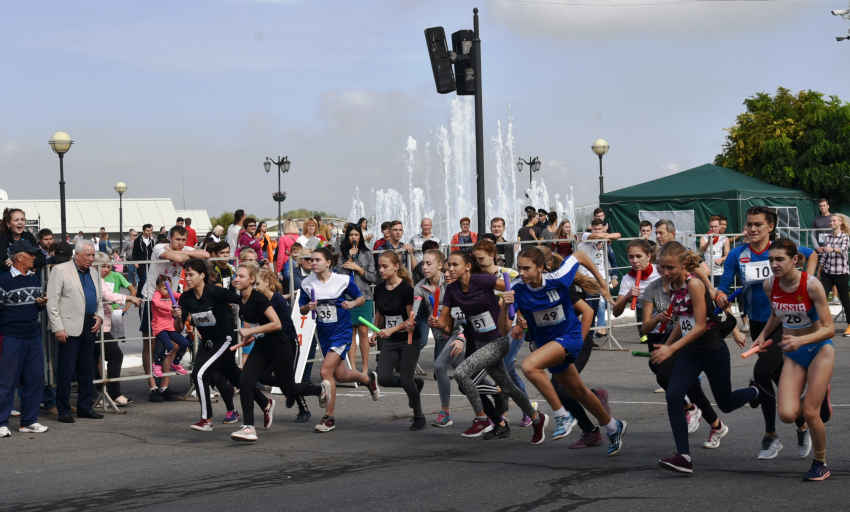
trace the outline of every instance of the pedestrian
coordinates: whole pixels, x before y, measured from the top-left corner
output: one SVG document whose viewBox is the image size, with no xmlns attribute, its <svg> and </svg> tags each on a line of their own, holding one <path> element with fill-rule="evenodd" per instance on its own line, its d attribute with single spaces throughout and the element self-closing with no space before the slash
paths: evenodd
<svg viewBox="0 0 850 512">
<path fill-rule="evenodd" d="M 464 250 L 468 252 L 472 252 L 472 244 L 475 244 L 478 240 L 478 234 L 470 231 L 471 220 L 467 217 L 460 218 L 460 225 L 461 231 L 453 236 L 451 242 L 451 250 L 455 251 L 459 249 Z M 465 244 L 462 248 L 457 244 Z"/>
<path fill-rule="evenodd" d="M 420 223 L 421 232 L 412 236 L 409 242 L 414 248 L 414 255 L 417 261 L 422 261 L 423 250 L 422 245 L 425 241 L 432 240 L 436 242 L 439 246 L 441 242 L 439 238 L 432 233 L 433 223 L 430 218 L 423 218 Z"/>
<path fill-rule="evenodd" d="M 373 323 L 373 286 L 377 284 L 377 276 L 372 253 L 366 246 L 359 226 L 355 224 L 349 224 L 340 247 L 340 257 L 335 270 L 339 274 L 353 276 L 355 284 L 362 294 L 364 299 L 364 304 L 351 310 L 352 323 L 354 327 L 352 338 L 353 346 L 357 347 L 357 337 L 359 337 L 362 373 L 368 373 L 370 340 L 368 327 L 358 318 L 362 318 Z M 351 366 L 356 369 L 355 360 L 356 350 L 350 353 Z"/>
<path fill-rule="evenodd" d="M 151 224 L 145 224 L 142 228 L 142 234 L 136 238 L 133 244 L 132 256 L 132 260 L 137 261 L 150 261 L 154 246 L 156 245 L 153 236 L 153 228 Z M 138 290 L 141 291 L 145 286 L 149 264 L 145 263 L 137 264 L 136 269 L 138 276 Z M 142 310 L 145 308 L 140 308 L 140 316 Z"/>
<path fill-rule="evenodd" d="M 236 250 L 238 246 L 239 238 L 245 218 L 245 213 L 243 209 L 239 209 L 234 212 L 234 219 L 232 224 L 227 228 L 226 240 L 230 247 L 231 254 L 236 255 Z"/>
<path fill-rule="evenodd" d="M 133 248 L 138 235 L 137 231 L 134 229 L 130 229 L 128 233 L 128 239 L 124 241 L 120 251 L 121 259 L 125 261 L 127 270 L 127 279 L 134 287 L 138 283 L 137 278 L 136 265 L 132 263 Z"/>
<path fill-rule="evenodd" d="M 2 221 L 0 221 L 0 276 L 4 273 L 9 272 L 12 266 L 12 261 L 8 256 L 8 249 L 16 242 L 23 239 L 27 241 L 31 246 L 36 247 L 38 246 L 35 238 L 31 232 L 25 230 L 26 220 L 24 211 L 18 208 L 4 208 Z M 46 260 L 45 255 L 39 251 L 33 266 L 33 270 L 38 273 L 45 264 Z"/>
<path fill-rule="evenodd" d="M 823 237 L 823 244 L 817 248 L 817 252 L 822 255 L 821 260 L 822 268 L 820 280 L 825 290 L 836 289 L 845 314 L 850 311 L 850 293 L 848 293 L 848 283 L 850 283 L 850 269 L 848 265 L 848 249 L 850 249 L 850 219 L 842 214 L 833 214 L 830 218 L 831 233 Z M 850 324 L 842 335 L 846 337 L 850 336 Z"/>
<path fill-rule="evenodd" d="M 515 250 L 515 244 L 507 244 L 508 241 L 504 238 L 505 228 L 505 219 L 498 217 L 494 217 L 490 222 L 490 233 L 483 234 L 483 238 L 488 238 L 496 243 L 498 255 L 496 263 L 501 266 L 509 268 L 514 268 Z"/>
<path fill-rule="evenodd" d="M 234 256 L 239 259 L 241 252 L 246 249 L 250 248 L 256 253 L 258 261 L 264 258 L 259 257 L 262 252 L 262 243 L 256 238 L 258 224 L 254 218 L 249 217 L 244 219 L 244 228 L 240 232 L 238 239 L 237 248 Z"/>
<path fill-rule="evenodd" d="M 188 232 L 187 239 L 187 246 L 194 248 L 198 245 L 198 239 L 196 231 L 191 227 L 192 219 L 188 217 L 184 219 L 184 226 Z"/>
</svg>

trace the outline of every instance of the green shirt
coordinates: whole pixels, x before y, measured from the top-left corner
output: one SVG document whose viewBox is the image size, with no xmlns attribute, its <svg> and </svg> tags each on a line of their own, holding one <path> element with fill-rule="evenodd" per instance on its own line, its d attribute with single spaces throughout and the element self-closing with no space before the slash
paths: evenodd
<svg viewBox="0 0 850 512">
<path fill-rule="evenodd" d="M 113 271 L 103 279 L 103 280 L 111 290 L 114 293 L 119 293 L 120 289 L 123 288 L 129 289 L 130 284 L 122 274 L 115 271 Z M 118 309 L 121 307 L 117 304 L 113 304 L 111 309 Z"/>
</svg>

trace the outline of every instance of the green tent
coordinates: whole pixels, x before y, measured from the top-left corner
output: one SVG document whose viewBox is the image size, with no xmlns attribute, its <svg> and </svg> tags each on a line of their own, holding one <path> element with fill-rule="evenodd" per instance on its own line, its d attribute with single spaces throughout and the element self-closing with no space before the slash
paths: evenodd
<svg viewBox="0 0 850 512">
<path fill-rule="evenodd" d="M 706 233 L 708 229 L 708 219 L 714 215 L 724 215 L 729 219 L 728 232 L 738 233 L 742 230 L 746 211 L 750 206 L 764 205 L 776 208 L 779 218 L 780 235 L 796 238 L 800 235 L 790 228 L 810 228 L 817 211 L 817 197 L 804 191 L 767 184 L 757 179 L 732 170 L 709 164 L 701 166 L 637 185 L 606 193 L 600 196 L 600 204 L 612 229 L 626 237 L 638 237 L 640 220 L 645 219 L 653 222 L 659 218 L 670 218 L 677 224 L 677 232 Z M 625 244 L 614 244 L 619 266 L 626 266 Z"/>
</svg>

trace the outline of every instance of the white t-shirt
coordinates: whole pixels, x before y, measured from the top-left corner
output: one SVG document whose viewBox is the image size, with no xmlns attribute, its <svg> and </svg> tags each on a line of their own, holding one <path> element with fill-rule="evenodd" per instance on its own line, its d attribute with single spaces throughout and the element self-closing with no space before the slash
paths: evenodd
<svg viewBox="0 0 850 512">
<path fill-rule="evenodd" d="M 578 250 L 587 254 L 594 263 L 601 274 L 605 277 L 606 273 L 604 270 L 605 264 L 605 260 L 607 256 L 607 251 L 606 244 L 595 241 L 588 241 L 589 233 L 582 233 L 581 243 L 579 243 Z M 588 276 L 593 276 L 592 272 L 582 266 L 578 270 L 579 273 Z"/>
<path fill-rule="evenodd" d="M 659 274 L 656 269 L 653 268 L 653 272 L 647 277 L 642 277 L 640 285 L 641 290 L 638 298 L 637 309 L 642 309 L 642 302 L 644 299 L 645 292 L 649 285 L 660 278 Z M 631 289 L 634 287 L 636 278 L 627 273 L 622 277 L 622 281 L 620 283 L 619 296 L 630 294 Z"/>
<path fill-rule="evenodd" d="M 711 267 L 713 261 L 722 258 L 725 241 L 728 237 L 721 235 L 717 237 L 717 242 L 711 244 L 704 254 L 703 257 L 707 266 Z M 724 265 L 717 265 L 715 262 L 712 274 L 715 276 L 724 274 Z M 714 234 L 709 237 L 712 241 L 714 238 Z"/>
<path fill-rule="evenodd" d="M 183 267 L 182 263 L 176 263 L 168 261 L 161 263 L 154 263 L 150 264 L 145 285 L 142 296 L 146 299 L 152 299 L 156 288 L 156 280 L 161 275 L 166 275 L 170 278 L 172 290 L 177 291 Z M 158 260 L 162 259 L 162 253 L 169 250 L 170 244 L 159 244 L 154 247 L 151 256 L 151 260 Z M 196 250 L 190 247 L 184 246 L 183 251 L 190 252 Z"/>
</svg>

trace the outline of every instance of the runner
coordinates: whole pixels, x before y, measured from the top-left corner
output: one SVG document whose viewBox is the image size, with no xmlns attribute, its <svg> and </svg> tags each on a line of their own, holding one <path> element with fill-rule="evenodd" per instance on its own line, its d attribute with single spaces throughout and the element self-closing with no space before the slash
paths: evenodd
<svg viewBox="0 0 850 512">
<path fill-rule="evenodd" d="M 477 437 L 493 430 L 492 436 L 485 436 L 486 439 L 510 437 L 510 428 L 507 422 L 493 426 L 485 414 L 483 404 L 473 379 L 484 370 L 496 383 L 532 420 L 534 431 L 531 444 L 541 444 L 545 439 L 545 429 L 549 417 L 536 411 L 527 397 L 513 382 L 507 372 L 504 361 L 510 350 L 511 339 L 506 332 L 502 336 L 496 326 L 501 308 L 493 290 L 504 291 L 504 281 L 492 275 L 484 274 L 468 252 L 460 250 L 452 252 L 448 260 L 448 273 L 456 280 L 447 286 L 441 312 L 438 318 L 429 317 L 429 326 L 440 328 L 447 336 L 453 332 L 454 322 L 451 309 L 458 307 L 472 328 L 476 349 L 455 371 L 455 378 L 472 405 L 475 416 L 472 426 L 463 433 L 463 437 Z M 495 414 L 500 415 L 502 411 L 497 410 Z"/>
<path fill-rule="evenodd" d="M 775 211 L 763 206 L 756 206 L 747 210 L 745 232 L 749 242 L 731 250 L 724 264 L 724 271 L 718 291 L 717 304 L 725 309 L 730 306 L 726 294 L 730 292 L 734 279 L 743 284 L 744 291 L 742 295 L 746 307 L 745 311 L 750 321 L 751 336 L 753 340 L 759 338 L 772 314 L 770 302 L 761 285 L 770 275 L 768 247 L 775 236 L 777 217 Z M 759 392 L 758 401 L 754 400 L 749 404 L 754 408 L 761 404 L 765 422 L 765 433 L 758 459 L 763 460 L 774 458 L 783 447 L 776 431 L 776 401 L 773 383 L 778 383 L 783 364 L 781 345 L 782 332 L 778 327 L 764 336 L 774 341 L 759 357 L 754 367 L 751 385 L 757 385 Z M 799 250 L 807 260 L 806 273 L 814 275 L 817 263 L 817 255 L 810 249 L 801 246 Z M 804 443 L 805 419 L 801 417 L 795 422 L 798 428 L 798 453 L 808 452 Z"/>
<path fill-rule="evenodd" d="M 763 282 L 763 292 L 771 296 L 772 314 L 765 327 L 753 345 L 764 348 L 766 343 L 765 332 L 770 332 L 779 325 L 783 325 L 782 347 L 784 363 L 778 387 L 778 409 L 780 419 L 786 423 L 795 422 L 800 416 L 804 417 L 808 426 L 804 433 L 807 452 L 800 454 L 801 458 L 808 455 L 808 449 L 814 446 L 814 458 L 810 469 L 804 476 L 804 481 L 823 481 L 831 475 L 825 463 L 826 446 L 826 434 L 824 424 L 831 416 L 831 407 L 829 403 L 830 381 L 834 366 L 835 352 L 831 338 L 835 330 L 824 287 L 819 281 L 797 268 L 804 260 L 795 243 L 786 238 L 781 238 L 770 244 L 769 259 L 773 276 Z M 803 400 L 799 398 L 805 389 L 806 394 Z"/>
<path fill-rule="evenodd" d="M 421 297 L 414 313 L 414 292 L 409 274 L 395 252 L 383 252 L 379 258 L 378 263 L 382 282 L 376 286 L 374 296 L 376 310 L 375 317 L 375 324 L 383 327 L 379 332 L 372 335 L 371 343 L 375 344 L 382 339 L 379 349 L 381 355 L 378 365 L 378 383 L 385 387 L 403 387 L 408 397 L 410 406 L 413 412 L 411 431 L 424 430 L 427 425 L 422 411 L 420 395 L 425 380 L 414 377 L 421 349 L 420 340 L 420 331 L 413 320 L 413 316 L 421 303 Z M 398 377 L 393 374 L 398 365 L 400 369 Z"/>
<path fill-rule="evenodd" d="M 357 347 L 357 338 L 359 334 L 359 344 L 362 372 L 368 374 L 370 343 L 368 327 L 359 320 L 360 316 L 369 322 L 373 322 L 373 309 L 374 305 L 372 285 L 376 284 L 378 280 L 372 253 L 366 246 L 363 235 L 358 224 L 349 224 L 340 246 L 340 260 L 336 267 L 336 273 L 345 276 L 353 276 L 354 283 L 361 292 L 365 302 L 360 306 L 350 311 L 353 326 L 352 339 L 353 346 Z M 356 369 L 355 361 L 356 349 L 349 354 L 352 368 Z"/>
<path fill-rule="evenodd" d="M 538 247 L 528 247 L 521 252 L 518 258 L 519 278 L 511 282 L 511 291 L 504 294 L 500 320 L 500 331 L 510 330 L 509 305 L 516 303 L 525 320 L 538 348 L 522 362 L 522 371 L 544 396 L 553 409 L 557 425 L 552 439 L 558 439 L 565 436 L 569 415 L 544 371 L 546 369 L 559 380 L 572 396 L 593 414 L 607 430 L 609 439 L 608 456 L 616 455 L 622 448 L 622 437 L 627 431 L 627 422 L 613 419 L 606 411 L 598 397 L 586 387 L 573 364 L 583 346 L 582 324 L 575 315 L 569 291 L 574 282 L 585 290 L 600 293 L 611 301 L 610 294 L 602 288 L 606 282 L 592 261 L 586 254 L 578 252 L 566 259 L 556 272 L 547 272 L 545 253 Z M 599 285 L 583 275 L 575 276 L 580 265 L 589 268 Z M 516 325 L 511 332 L 512 337 L 522 336 L 522 328 Z"/>
<path fill-rule="evenodd" d="M 354 283 L 353 276 L 344 276 L 330 272 L 336 263 L 337 257 L 326 248 L 317 248 L 312 251 L 312 273 L 303 280 L 299 297 L 300 313 L 305 316 L 309 311 L 316 311 L 317 327 L 317 334 L 324 358 L 321 367 L 322 385 L 325 394 L 329 396 L 325 414 L 319 424 L 314 427 L 317 432 L 328 432 L 335 429 L 334 411 L 336 391 L 336 383 L 358 382 L 367 386 L 374 400 L 378 400 L 380 394 L 376 372 L 370 371 L 368 375 L 353 369 L 346 369 L 343 362 L 351 345 L 352 326 L 349 310 L 363 304 L 364 300 L 361 293 Z M 311 293 L 315 294 L 315 301 L 311 301 Z"/>
<path fill-rule="evenodd" d="M 240 430 L 230 435 L 233 440 L 251 442 L 258 440 L 254 426 L 253 397 L 252 391 L 263 374 L 271 365 L 278 386 L 287 397 L 304 396 L 318 396 L 320 406 L 326 405 L 328 389 L 316 385 L 300 383 L 296 384 L 294 380 L 294 361 L 289 338 L 281 329 L 283 323 L 269 300 L 262 292 L 253 289 L 260 269 L 255 263 L 242 263 L 238 268 L 233 283 L 241 297 L 239 316 L 245 324 L 239 331 L 241 342 L 229 348 L 232 352 L 242 345 L 253 342 L 254 348 L 243 367 L 239 383 L 241 402 L 243 410 L 243 425 Z M 264 414 L 263 426 L 267 429 L 272 426 L 275 400 L 264 397 L 263 401 L 259 402 Z"/>
<path fill-rule="evenodd" d="M 712 216 L 709 220 L 709 236 L 705 236 L 701 237 L 700 248 L 699 252 L 703 254 L 703 259 L 710 268 L 710 273 L 712 281 L 712 285 L 716 288 L 719 284 L 724 269 L 723 264 L 729 252 L 729 240 L 726 236 L 720 235 L 721 229 L 721 220 L 719 216 Z"/>
<path fill-rule="evenodd" d="M 673 457 L 658 461 L 662 468 L 683 473 L 694 473 L 689 448 L 687 419 L 682 404 L 687 393 L 703 371 L 707 376 L 715 399 L 721 411 L 729 413 L 758 397 L 760 391 L 754 386 L 732 391 L 729 349 L 720 334 L 720 319 L 714 312 L 714 305 L 707 286 L 692 273 L 699 265 L 699 258 L 679 243 L 672 241 L 664 244 L 658 255 L 658 269 L 662 276 L 671 283 L 673 312 L 676 323 L 666 343 L 652 352 L 651 361 L 659 366 L 680 351 L 679 358 L 674 367 L 666 393 L 668 414 L 677 450 Z"/>
</svg>

